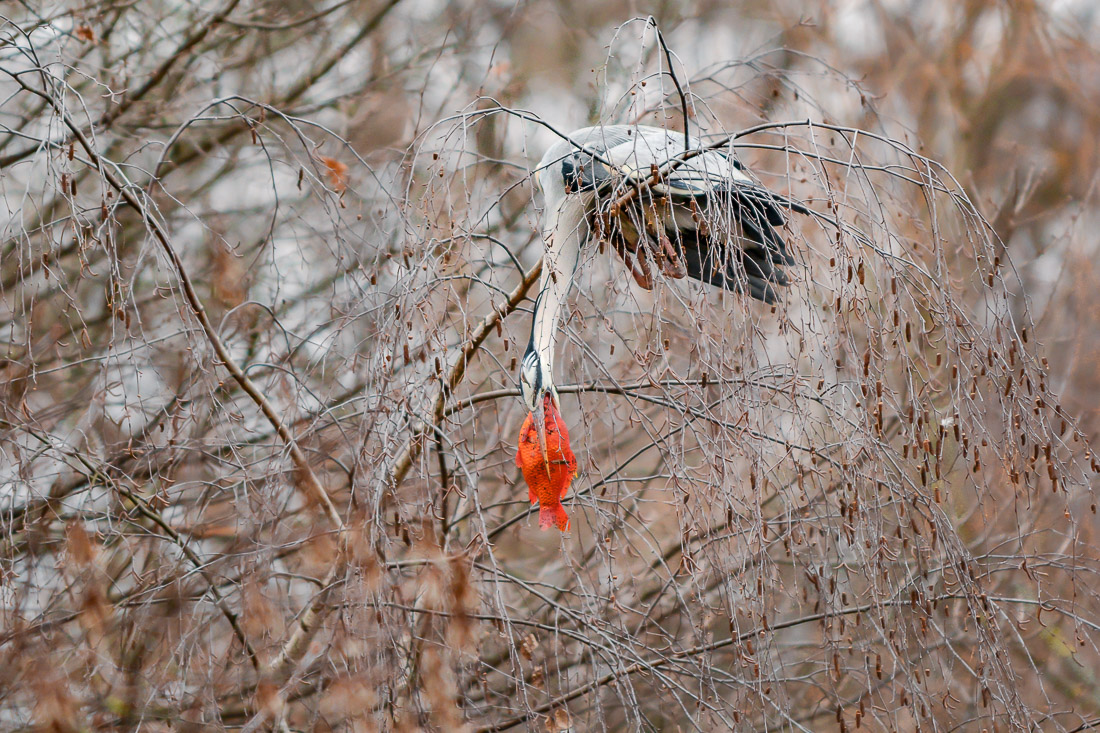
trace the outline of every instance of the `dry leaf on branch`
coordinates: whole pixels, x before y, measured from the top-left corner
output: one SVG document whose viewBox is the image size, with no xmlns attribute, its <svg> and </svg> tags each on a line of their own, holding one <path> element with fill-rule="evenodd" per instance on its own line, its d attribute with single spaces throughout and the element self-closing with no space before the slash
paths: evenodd
<svg viewBox="0 0 1100 733">
<path fill-rule="evenodd" d="M 325 168 L 325 173 L 328 183 L 332 190 L 339 194 L 343 194 L 346 190 L 348 185 L 348 173 L 349 169 L 346 164 L 334 158 L 326 156 L 320 156 L 319 160 Z"/>
</svg>

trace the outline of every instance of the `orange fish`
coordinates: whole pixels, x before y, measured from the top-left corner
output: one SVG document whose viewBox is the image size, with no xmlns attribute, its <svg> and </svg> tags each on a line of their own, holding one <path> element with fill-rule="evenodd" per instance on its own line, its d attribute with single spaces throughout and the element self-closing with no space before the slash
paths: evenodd
<svg viewBox="0 0 1100 733">
<path fill-rule="evenodd" d="M 570 524 L 569 518 L 561 503 L 567 492 L 572 480 L 577 474 L 577 461 L 570 447 L 567 428 L 551 396 L 547 394 L 544 398 L 546 445 L 546 458 L 541 451 L 533 413 L 529 413 L 521 429 L 516 461 L 529 487 L 529 501 L 539 504 L 539 524 L 542 531 L 556 525 L 561 532 L 568 531 Z"/>
</svg>

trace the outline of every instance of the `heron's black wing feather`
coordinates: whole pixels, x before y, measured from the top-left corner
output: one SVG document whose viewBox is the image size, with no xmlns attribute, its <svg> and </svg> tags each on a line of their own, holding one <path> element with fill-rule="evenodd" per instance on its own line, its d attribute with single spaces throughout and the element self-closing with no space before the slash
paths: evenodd
<svg viewBox="0 0 1100 733">
<path fill-rule="evenodd" d="M 781 226 L 786 222 L 780 209 L 787 209 L 805 215 L 813 215 L 812 211 L 805 206 L 791 199 L 774 193 L 765 188 L 758 186 L 743 186 L 740 194 L 748 200 L 759 206 L 762 211 L 766 212 L 769 222 L 774 226 Z"/>
<path fill-rule="evenodd" d="M 754 186 L 727 185 L 696 198 L 701 207 L 697 215 L 691 218 L 707 225 L 685 226 L 686 217 L 668 219 L 667 232 L 683 247 L 686 273 L 694 279 L 732 291 L 745 293 L 756 299 L 770 304 L 779 301 L 779 288 L 789 284 L 790 280 L 783 267 L 795 264 L 784 240 L 775 228 L 785 222 L 767 190 Z"/>
<path fill-rule="evenodd" d="M 701 236 L 696 242 L 685 242 L 683 250 L 685 268 L 689 277 L 733 292 L 746 293 L 752 297 L 765 303 L 772 304 L 779 300 L 778 285 L 784 283 L 775 282 L 762 275 L 761 260 L 744 250 L 731 251 L 730 247 Z"/>
</svg>

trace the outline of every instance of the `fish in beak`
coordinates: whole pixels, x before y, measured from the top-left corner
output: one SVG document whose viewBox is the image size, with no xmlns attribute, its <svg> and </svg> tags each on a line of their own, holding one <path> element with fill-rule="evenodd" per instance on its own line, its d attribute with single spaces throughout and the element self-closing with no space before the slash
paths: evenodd
<svg viewBox="0 0 1100 733">
<path fill-rule="evenodd" d="M 534 409 L 532 409 L 531 414 L 535 420 L 535 433 L 539 439 L 539 452 L 542 453 L 542 459 L 548 463 L 550 462 L 550 454 L 547 450 L 547 416 L 546 401 L 539 400 Z"/>
<path fill-rule="evenodd" d="M 531 410 L 535 430 L 537 437 L 539 449 L 545 463 L 549 464 L 550 459 L 548 453 L 546 429 L 546 425 L 547 411 L 546 406 L 552 402 L 549 394 L 543 394 L 536 400 L 536 404 Z"/>
<path fill-rule="evenodd" d="M 521 469 L 529 490 L 529 500 L 539 505 L 539 528 L 546 529 L 555 526 L 562 532 L 569 531 L 570 520 L 561 502 L 577 474 L 577 460 L 570 447 L 567 427 L 558 409 L 555 397 L 551 392 L 546 392 L 528 415 L 520 431 L 516 459 L 516 465 Z"/>
</svg>

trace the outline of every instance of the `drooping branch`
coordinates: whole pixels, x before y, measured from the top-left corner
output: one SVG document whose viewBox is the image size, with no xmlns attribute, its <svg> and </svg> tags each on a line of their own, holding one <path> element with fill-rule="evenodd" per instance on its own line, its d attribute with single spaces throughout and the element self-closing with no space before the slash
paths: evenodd
<svg viewBox="0 0 1100 733">
<path fill-rule="evenodd" d="M 178 278 L 187 303 L 219 360 L 249 398 L 255 403 L 286 446 L 308 492 L 323 508 L 330 521 L 338 530 L 343 531 L 344 523 L 291 432 L 269 401 L 235 361 L 211 322 L 204 306 L 181 259 L 172 244 L 168 233 L 161 222 L 135 193 L 134 187 L 117 172 L 117 168 L 104 159 L 58 100 L 51 94 L 34 88 L 25 83 L 20 76 L 12 75 L 13 79 L 26 91 L 43 98 L 50 104 L 88 156 L 90 161 L 105 180 L 135 211 L 139 212 L 170 261 Z"/>
</svg>

